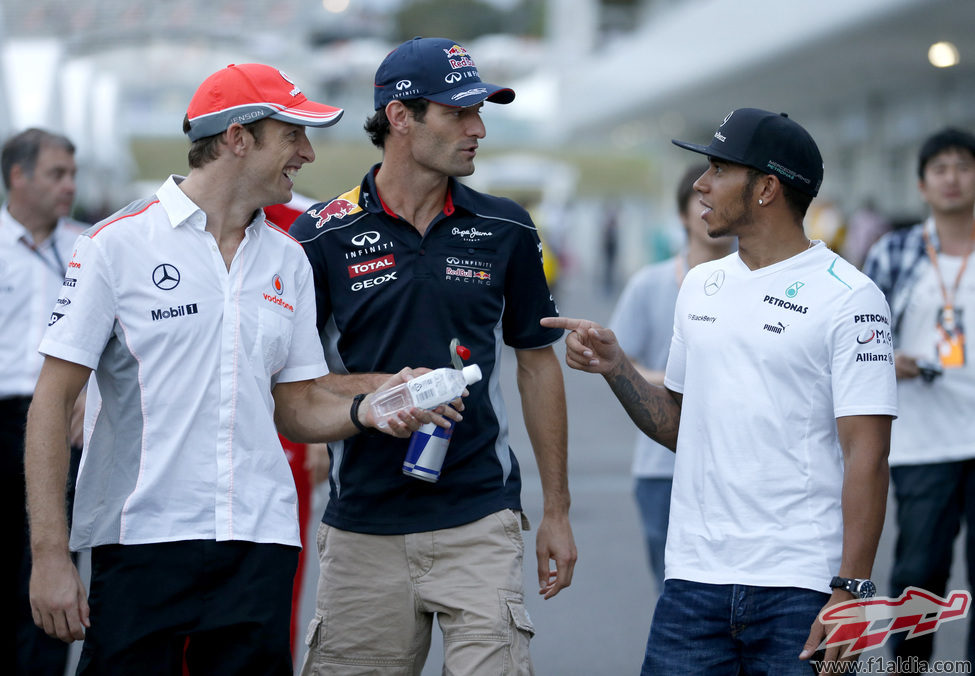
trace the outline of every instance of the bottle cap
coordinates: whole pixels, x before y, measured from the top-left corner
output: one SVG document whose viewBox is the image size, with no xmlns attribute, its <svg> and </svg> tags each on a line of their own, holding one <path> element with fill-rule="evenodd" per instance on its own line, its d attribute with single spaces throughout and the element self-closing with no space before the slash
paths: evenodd
<svg viewBox="0 0 975 676">
<path fill-rule="evenodd" d="M 469 385 L 480 381 L 482 377 L 481 371 L 478 365 L 474 364 L 463 367 L 462 372 L 466 384 Z"/>
</svg>

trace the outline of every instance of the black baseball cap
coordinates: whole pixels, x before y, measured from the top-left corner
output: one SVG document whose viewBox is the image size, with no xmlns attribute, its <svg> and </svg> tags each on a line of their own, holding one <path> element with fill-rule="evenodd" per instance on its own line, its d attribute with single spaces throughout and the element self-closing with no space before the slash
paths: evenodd
<svg viewBox="0 0 975 676">
<path fill-rule="evenodd" d="M 496 103 L 508 104 L 516 97 L 512 89 L 482 82 L 473 60 L 465 49 L 451 39 L 416 37 L 400 45 L 386 56 L 376 72 L 374 84 L 374 110 L 382 109 L 391 101 L 399 99 L 416 99 L 421 98 L 452 107 L 468 107 L 486 100 Z"/>
<path fill-rule="evenodd" d="M 672 139 L 675 145 L 701 154 L 754 168 L 761 172 L 776 175 L 780 181 L 814 197 L 822 185 L 824 166 L 821 154 L 815 142 L 807 131 L 784 113 L 777 113 L 754 108 L 740 108 L 729 113 L 715 132 L 710 144 L 706 146 Z"/>
</svg>

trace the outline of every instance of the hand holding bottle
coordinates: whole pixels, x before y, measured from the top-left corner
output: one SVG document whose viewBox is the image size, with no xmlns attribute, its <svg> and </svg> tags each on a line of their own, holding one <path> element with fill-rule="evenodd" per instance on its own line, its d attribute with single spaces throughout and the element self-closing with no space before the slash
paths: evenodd
<svg viewBox="0 0 975 676">
<path fill-rule="evenodd" d="M 405 438 L 422 425 L 430 423 L 446 429 L 453 423 L 464 419 L 460 412 L 465 408 L 460 397 L 467 395 L 466 389 L 462 394 L 451 401 L 449 406 L 445 404 L 429 409 L 412 406 L 403 407 L 383 416 L 378 416 L 374 413 L 372 403 L 376 397 L 390 396 L 385 393 L 392 390 L 405 387 L 408 382 L 431 372 L 427 367 L 414 369 L 407 367 L 390 377 L 372 393 L 366 396 L 357 409 L 357 418 L 361 426 L 373 428 L 395 437 Z"/>
</svg>

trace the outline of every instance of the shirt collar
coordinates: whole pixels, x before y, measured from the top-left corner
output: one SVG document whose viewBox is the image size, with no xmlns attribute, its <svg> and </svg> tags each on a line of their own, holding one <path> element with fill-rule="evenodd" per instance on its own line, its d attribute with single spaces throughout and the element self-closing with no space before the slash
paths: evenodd
<svg viewBox="0 0 975 676">
<path fill-rule="evenodd" d="M 361 202 L 363 207 L 371 212 L 377 213 L 381 211 L 394 218 L 400 218 L 383 201 L 375 182 L 375 177 L 382 163 L 377 163 L 369 170 L 362 183 L 362 190 L 363 198 Z M 448 177 L 448 183 L 445 202 L 442 212 L 444 216 L 452 216 L 456 209 L 455 195 L 457 195 L 460 184 L 452 177 Z"/>
<path fill-rule="evenodd" d="M 203 231 L 206 226 L 206 213 L 188 197 L 178 186 L 186 178 L 178 175 L 171 175 L 157 191 L 156 196 L 163 207 L 170 221 L 170 225 L 174 228 L 185 224 Z M 247 231 L 265 222 L 265 215 L 262 209 L 258 209 L 247 227 Z"/>
<path fill-rule="evenodd" d="M 0 211 L 0 242 L 9 243 L 14 243 L 22 238 L 28 245 L 33 246 L 34 242 L 32 235 L 9 211 L 9 207 L 8 202 L 4 202 Z M 62 226 L 65 219 L 61 218 L 58 222 L 52 232 L 38 248 L 43 249 L 48 246 L 52 246 L 55 239 L 55 235 Z"/>
</svg>

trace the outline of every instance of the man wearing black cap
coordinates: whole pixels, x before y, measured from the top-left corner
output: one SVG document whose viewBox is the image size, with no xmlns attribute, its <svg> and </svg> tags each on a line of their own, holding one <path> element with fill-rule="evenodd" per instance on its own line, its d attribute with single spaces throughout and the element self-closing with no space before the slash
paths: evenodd
<svg viewBox="0 0 975 676">
<path fill-rule="evenodd" d="M 666 582 L 653 617 L 643 674 L 809 674 L 807 663 L 827 634 L 817 617 L 822 607 L 874 593 L 869 578 L 884 518 L 890 426 L 896 403 L 888 308 L 876 285 L 820 242 L 807 240 L 801 221 L 821 182 L 824 168 L 817 146 L 805 130 L 786 116 L 755 109 L 738 109 L 726 117 L 707 146 L 674 141 L 677 145 L 709 156 L 710 168 L 695 182 L 710 236 L 737 235 L 739 251 L 696 267 L 685 276 L 675 310 L 674 333 L 663 387 L 650 385 L 630 365 L 611 332 L 583 319 L 549 318 L 542 325 L 572 329 L 566 340 L 568 364 L 574 368 L 603 375 L 636 424 L 649 436 L 677 451 L 666 555 Z M 824 657 L 835 659 L 838 647 L 829 645 Z"/>
<path fill-rule="evenodd" d="M 512 201 L 475 192 L 455 179 L 474 172 L 474 159 L 485 128 L 481 115 L 484 102 L 509 103 L 514 92 L 482 81 L 468 51 L 450 39 L 416 38 L 399 46 L 379 65 L 375 81 L 375 111 L 365 128 L 384 156 L 359 185 L 330 202 L 316 205 L 294 223 L 290 231 L 305 247 L 315 276 L 319 323 L 332 373 L 328 379 L 345 394 L 368 389 L 406 364 L 448 366 L 451 338 L 459 338 L 483 373 L 483 381 L 470 386 L 462 421 L 455 426 L 438 482 L 432 484 L 402 473 L 407 444 L 363 433 L 331 445 L 330 497 L 319 533 L 320 571 L 318 610 L 310 628 L 305 674 L 420 674 L 427 656 L 434 613 L 444 633 L 445 674 L 531 674 L 528 644 L 534 631 L 523 598 L 521 484 L 518 461 L 508 444 L 508 426 L 499 381 L 499 361 L 504 343 L 515 349 L 525 419 L 542 480 L 545 508 L 536 539 L 539 592 L 549 599 L 570 583 L 576 554 L 568 518 L 569 498 L 566 467 L 566 415 L 561 368 L 551 346 L 563 332 L 539 327 L 539 318 L 557 311 L 542 270 L 540 240 L 528 213 Z"/>
<path fill-rule="evenodd" d="M 30 586 L 34 622 L 65 642 L 85 638 L 78 673 L 181 673 L 184 655 L 191 674 L 293 674 L 289 630 L 292 584 L 300 547 L 295 486 L 276 429 L 295 441 L 327 441 L 376 423 L 367 405 L 358 407 L 313 382 L 328 372 L 315 327 L 312 274 L 300 245 L 265 220 L 262 207 L 291 199 L 293 174 L 315 157 L 304 126 L 327 126 L 339 120 L 342 110 L 308 100 L 282 72 L 261 64 L 240 64 L 217 71 L 201 85 L 190 102 L 183 128 L 191 140 L 188 177 L 171 176 L 152 198 L 136 202 L 84 232 L 78 239 L 40 350 L 46 356 L 28 416 L 26 462 L 33 568 Z M 69 542 L 64 505 L 68 422 L 73 402 L 93 371 L 95 376 L 88 390 L 86 437 Z M 91 593 L 89 598 L 69 556 L 71 550 L 91 548 Z M 391 422 L 386 431 L 406 437 L 428 413 L 414 412 Z"/>
</svg>

